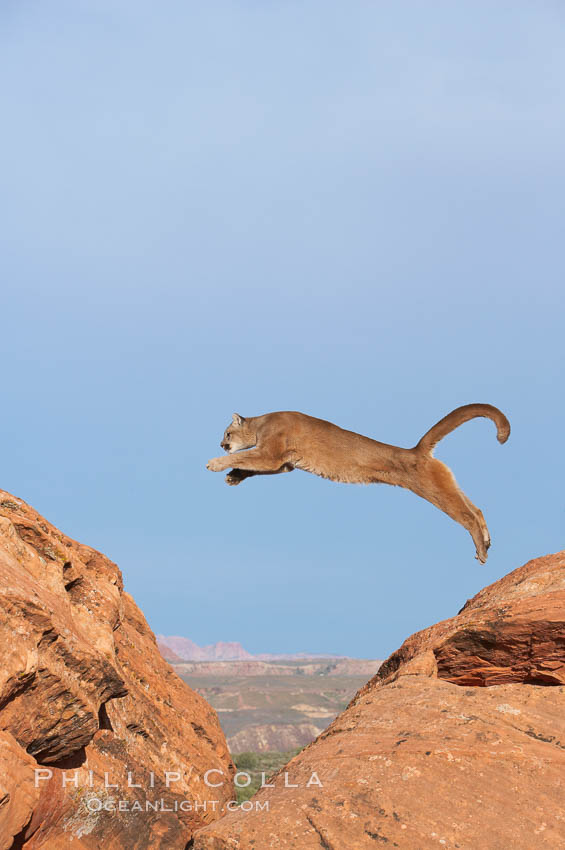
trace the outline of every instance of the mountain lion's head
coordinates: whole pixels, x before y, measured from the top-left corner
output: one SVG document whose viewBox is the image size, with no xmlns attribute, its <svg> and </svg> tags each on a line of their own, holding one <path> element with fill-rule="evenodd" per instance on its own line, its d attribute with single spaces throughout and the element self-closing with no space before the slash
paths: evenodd
<svg viewBox="0 0 565 850">
<path fill-rule="evenodd" d="M 248 420 L 234 412 L 231 424 L 226 428 L 220 446 L 229 453 L 232 453 L 255 446 L 256 442 L 256 437 L 255 430 L 251 428 L 251 425 Z"/>
</svg>

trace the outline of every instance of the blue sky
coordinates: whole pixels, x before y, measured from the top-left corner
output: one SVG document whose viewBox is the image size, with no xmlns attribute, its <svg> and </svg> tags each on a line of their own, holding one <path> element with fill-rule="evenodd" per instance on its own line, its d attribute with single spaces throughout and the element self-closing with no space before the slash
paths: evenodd
<svg viewBox="0 0 565 850">
<path fill-rule="evenodd" d="M 565 209 L 565 11 L 559 2 L 284 2 L 155 3 L 74 0 L 45 3 L 12 0 L 0 6 L 1 107 L 0 242 L 2 396 L 0 486 L 27 500 L 67 533 L 102 550 L 120 564 L 128 588 L 156 631 L 189 636 L 198 643 L 239 639 L 250 651 L 330 651 L 383 658 L 412 632 L 455 613 L 468 597 L 524 561 L 563 547 L 563 224 Z M 405 490 L 332 484 L 301 472 L 229 486 L 205 468 L 233 411 L 249 416 L 277 409 L 298 409 L 387 442 L 410 446 L 449 409 L 474 400 L 496 404 L 509 416 L 514 431 L 505 447 L 496 442 L 493 424 L 477 419 L 450 435 L 436 451 L 487 518 L 493 542 L 487 565 L 479 567 L 469 535 L 439 511 Z"/>
</svg>

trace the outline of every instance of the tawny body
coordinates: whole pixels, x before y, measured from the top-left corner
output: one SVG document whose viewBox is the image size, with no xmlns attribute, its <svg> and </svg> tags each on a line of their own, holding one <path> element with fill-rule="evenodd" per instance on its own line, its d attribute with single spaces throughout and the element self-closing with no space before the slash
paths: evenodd
<svg viewBox="0 0 565 850">
<path fill-rule="evenodd" d="M 478 559 L 482 564 L 486 561 L 490 538 L 484 517 L 459 488 L 449 468 L 432 456 L 434 446 L 441 438 L 464 422 L 477 416 L 487 417 L 496 422 L 498 441 L 505 442 L 510 432 L 509 422 L 498 408 L 485 404 L 471 404 L 455 409 L 429 430 L 414 448 L 407 449 L 379 442 L 354 432 L 345 430 L 332 423 L 297 412 L 285 411 L 247 418 L 234 414 L 232 424 L 226 429 L 221 445 L 230 454 L 210 460 L 206 468 L 213 471 L 232 470 L 225 479 L 228 484 L 235 485 L 252 476 L 260 474 L 275 474 L 300 469 L 336 481 L 348 483 L 385 483 L 406 488 L 432 503 L 468 530 L 474 541 Z"/>
</svg>

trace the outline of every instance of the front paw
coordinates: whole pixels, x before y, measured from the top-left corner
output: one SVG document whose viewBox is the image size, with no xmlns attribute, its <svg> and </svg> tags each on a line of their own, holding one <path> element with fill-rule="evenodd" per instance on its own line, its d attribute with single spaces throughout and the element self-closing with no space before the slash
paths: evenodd
<svg viewBox="0 0 565 850">
<path fill-rule="evenodd" d="M 224 458 L 215 457 L 208 461 L 207 465 L 207 469 L 211 471 L 221 471 L 225 468 L 224 463 Z"/>
<path fill-rule="evenodd" d="M 232 472 L 225 476 L 225 483 L 231 486 L 237 486 L 242 482 L 243 478 L 239 475 L 235 474 L 232 470 Z"/>
</svg>

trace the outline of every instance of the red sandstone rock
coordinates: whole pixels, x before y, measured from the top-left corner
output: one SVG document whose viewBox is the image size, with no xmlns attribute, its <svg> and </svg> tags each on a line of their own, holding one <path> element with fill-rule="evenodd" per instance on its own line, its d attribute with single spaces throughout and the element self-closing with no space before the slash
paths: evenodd
<svg viewBox="0 0 565 850">
<path fill-rule="evenodd" d="M 394 653 L 346 709 L 315 742 L 299 754 L 272 780 L 276 788 L 260 790 L 252 801 L 270 809 L 233 812 L 197 833 L 193 850 L 346 850 L 373 850 L 379 846 L 412 850 L 532 850 L 565 848 L 565 691 L 563 674 L 565 627 L 565 552 L 532 561 L 474 596 L 459 615 L 412 636 Z"/>
<path fill-rule="evenodd" d="M 222 805 L 231 798 L 233 766 L 214 709 L 179 679 L 159 653 L 154 636 L 130 595 L 124 592 L 120 569 L 103 555 L 66 537 L 23 502 L 0 490 L 0 644 L 4 661 L 0 675 L 0 832 L 0 850 L 14 846 L 28 850 L 110 850 L 160 848 L 184 850 L 194 830 L 218 817 Z M 217 807 L 190 811 L 131 811 L 161 798 L 169 809 L 187 799 L 191 803 L 218 800 Z M 202 778 L 208 769 L 222 770 L 226 784 L 211 791 Z M 112 799 L 126 801 L 129 811 L 93 811 L 100 804 L 111 806 Z M 35 786 L 34 768 L 41 768 L 49 778 Z M 166 788 L 166 770 L 181 777 L 170 776 L 170 788 Z"/>
<path fill-rule="evenodd" d="M 33 769 L 36 764 L 34 758 L 28 755 L 8 732 L 0 732 L 0 850 L 8 850 L 12 846 L 13 836 L 18 834 L 29 821 L 40 794 L 39 789 L 35 787 Z"/>
<path fill-rule="evenodd" d="M 467 603 L 457 616 L 413 635 L 381 666 L 373 682 L 387 679 L 398 669 L 427 650 L 433 652 L 438 677 L 458 684 L 483 686 L 516 682 L 544 685 L 565 684 L 565 552 L 533 560 L 481 591 Z"/>
</svg>

